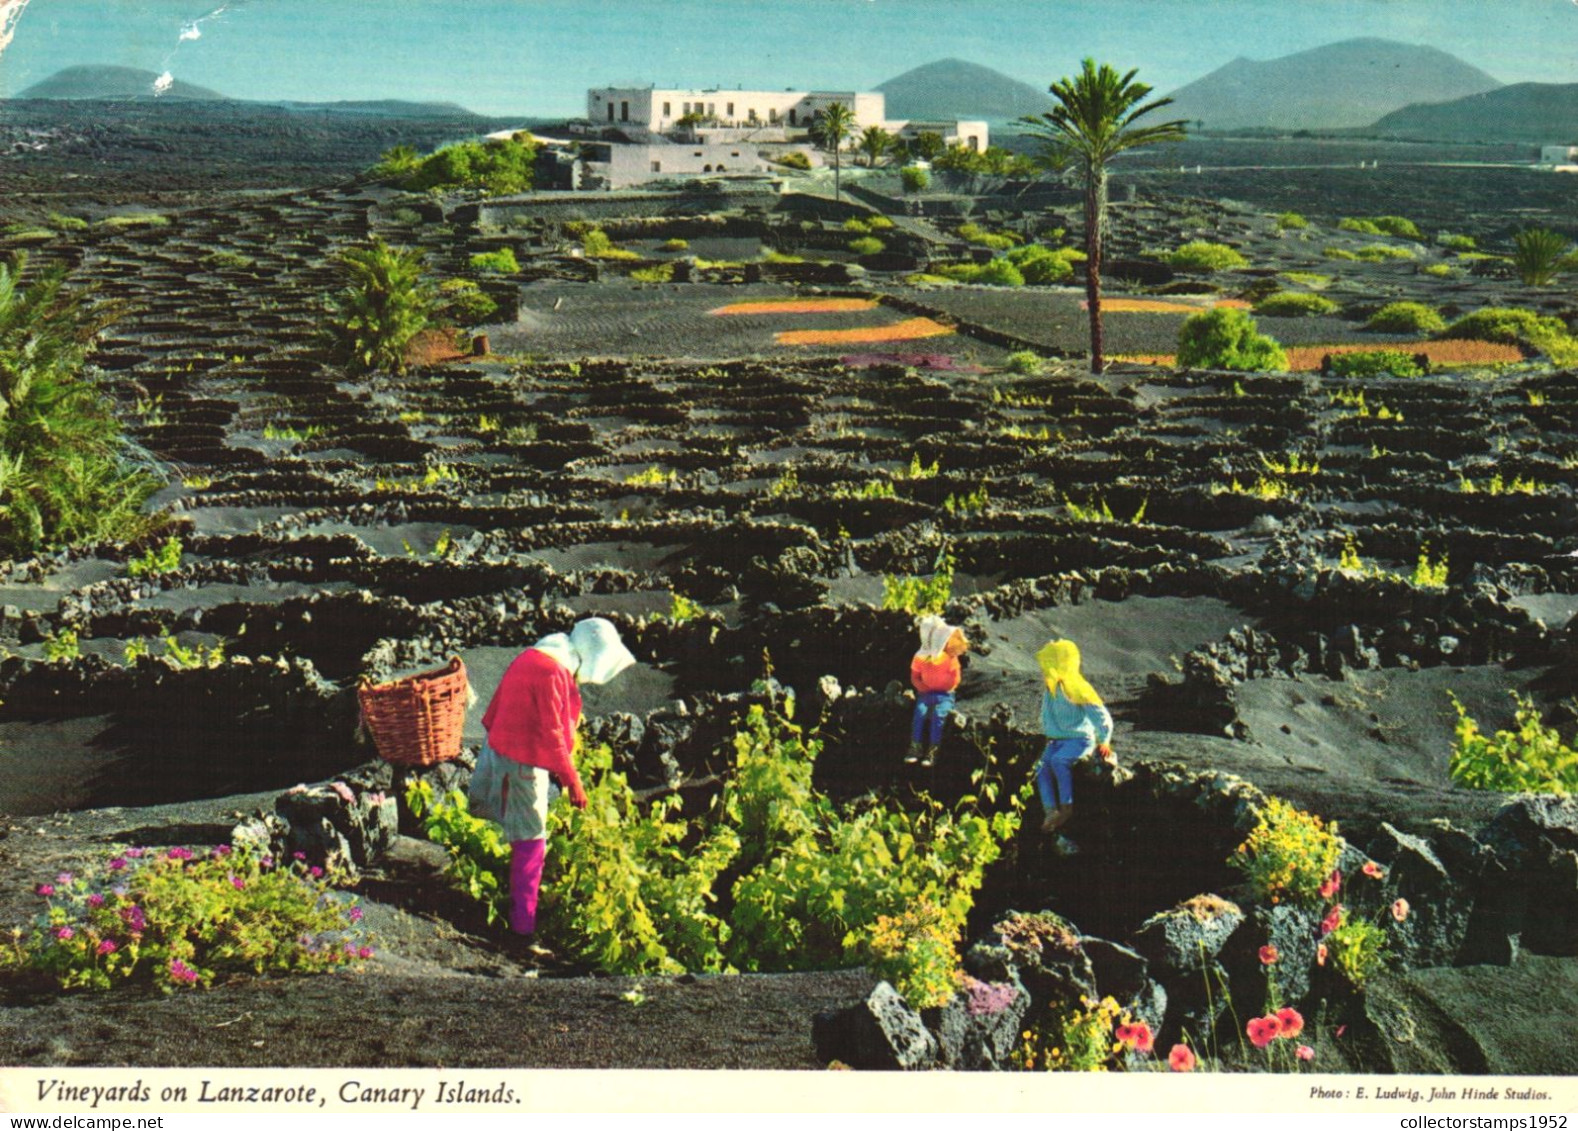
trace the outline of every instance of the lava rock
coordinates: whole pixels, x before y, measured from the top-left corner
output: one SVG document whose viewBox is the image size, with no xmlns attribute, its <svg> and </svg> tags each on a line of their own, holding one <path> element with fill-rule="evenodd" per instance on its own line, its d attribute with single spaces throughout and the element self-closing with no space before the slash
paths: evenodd
<svg viewBox="0 0 1578 1131">
<path fill-rule="evenodd" d="M 279 796 L 275 803 L 276 814 L 289 828 L 285 845 L 291 852 L 303 852 L 312 860 L 338 860 L 360 868 L 377 860 L 392 844 L 398 829 L 398 809 L 393 797 L 382 791 L 357 792 L 342 780 L 321 785 L 301 788 Z"/>
<path fill-rule="evenodd" d="M 1009 1067 L 1011 1056 L 1021 1030 L 1021 1024 L 1030 1004 L 1030 994 L 1016 981 L 986 982 L 967 977 L 964 989 L 941 1009 L 927 1012 L 927 1019 L 936 1037 L 942 1066 L 958 1070 L 991 1070 Z"/>
<path fill-rule="evenodd" d="M 825 1062 L 840 1061 L 857 1069 L 878 1070 L 911 1070 L 931 1067 L 938 1061 L 937 1041 L 918 1014 L 909 1008 L 895 989 L 883 980 L 864 1001 L 841 1010 L 828 1010 L 817 1014 L 813 1020 L 813 1043 L 819 1058 Z"/>
<path fill-rule="evenodd" d="M 1381 842 L 1372 847 L 1377 858 L 1389 866 L 1384 884 L 1384 903 L 1402 896 L 1411 908 L 1404 921 L 1392 923 L 1393 951 L 1406 967 L 1443 965 L 1453 963 L 1464 945 L 1474 908 L 1480 873 L 1484 870 L 1487 851 L 1464 834 L 1454 838 L 1446 831 L 1440 839 L 1444 853 L 1423 838 L 1408 835 L 1383 822 Z M 1364 882 L 1362 878 L 1350 881 L 1349 890 Z M 1449 854 L 1453 866 L 1449 867 L 1442 855 Z"/>
<path fill-rule="evenodd" d="M 1133 938 L 1134 949 L 1146 958 L 1153 972 L 1160 978 L 1175 975 L 1197 976 L 1220 952 L 1245 919 L 1243 911 L 1235 904 L 1214 895 L 1202 895 L 1147 920 Z"/>
<path fill-rule="evenodd" d="M 1503 808 L 1481 834 L 1480 840 L 1495 853 L 1499 867 L 1490 874 L 1512 881 L 1518 893 L 1502 905 L 1504 922 L 1512 923 L 1521 917 L 1521 945 L 1538 953 L 1568 956 L 1578 954 L 1578 799 L 1570 795 L 1524 795 Z"/>
</svg>

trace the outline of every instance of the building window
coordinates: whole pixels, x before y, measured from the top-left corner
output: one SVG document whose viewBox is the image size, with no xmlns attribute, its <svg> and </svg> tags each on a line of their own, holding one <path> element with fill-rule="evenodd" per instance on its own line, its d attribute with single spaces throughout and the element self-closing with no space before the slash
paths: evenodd
<svg viewBox="0 0 1578 1131">
<path fill-rule="evenodd" d="M 706 112 L 708 117 L 715 117 L 715 103 L 708 102 L 706 106 Z"/>
<path fill-rule="evenodd" d="M 739 151 L 731 151 L 731 157 L 737 158 L 741 156 Z"/>
<path fill-rule="evenodd" d="M 662 170 L 660 161 L 655 160 L 651 162 L 651 173 L 660 173 Z"/>
<path fill-rule="evenodd" d="M 730 102 L 726 104 L 726 116 L 731 119 L 734 117 L 734 104 Z"/>
<path fill-rule="evenodd" d="M 779 121 L 779 111 L 775 108 L 769 108 L 769 122 L 776 125 Z"/>
<path fill-rule="evenodd" d="M 629 119 L 629 101 L 622 101 L 620 104 L 620 120 L 627 122 Z"/>
<path fill-rule="evenodd" d="M 759 121 L 757 112 L 754 108 L 748 109 L 748 121 L 751 123 L 756 123 Z"/>
<path fill-rule="evenodd" d="M 798 125 L 797 109 L 792 107 L 789 112 L 789 121 L 790 125 Z"/>
<path fill-rule="evenodd" d="M 608 121 L 612 123 L 615 119 L 615 105 L 611 102 L 607 106 Z"/>
<path fill-rule="evenodd" d="M 671 103 L 666 101 L 663 104 L 663 108 L 662 112 L 665 119 L 671 116 Z"/>
<path fill-rule="evenodd" d="M 703 151 L 695 151 L 692 156 L 699 158 L 703 156 Z"/>
</svg>

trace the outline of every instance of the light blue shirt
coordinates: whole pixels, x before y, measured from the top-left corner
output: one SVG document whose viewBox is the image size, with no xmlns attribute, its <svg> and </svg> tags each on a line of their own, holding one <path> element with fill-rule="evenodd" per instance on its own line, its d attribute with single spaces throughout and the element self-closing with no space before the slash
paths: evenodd
<svg viewBox="0 0 1578 1131">
<path fill-rule="evenodd" d="M 1080 738 L 1099 744 L 1110 742 L 1113 726 L 1112 718 L 1106 707 L 1100 704 L 1078 705 L 1069 700 L 1059 685 L 1056 692 L 1043 693 L 1041 720 L 1043 735 L 1050 739 Z"/>
</svg>

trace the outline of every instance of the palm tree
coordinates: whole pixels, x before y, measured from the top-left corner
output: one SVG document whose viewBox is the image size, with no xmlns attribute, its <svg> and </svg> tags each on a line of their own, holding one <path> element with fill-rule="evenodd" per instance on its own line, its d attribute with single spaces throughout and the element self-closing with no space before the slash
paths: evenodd
<svg viewBox="0 0 1578 1131">
<path fill-rule="evenodd" d="M 1554 282 L 1559 275 L 1567 271 L 1578 270 L 1578 254 L 1572 254 L 1572 245 L 1563 235 L 1548 229 L 1533 227 L 1515 232 L 1515 251 L 1512 259 L 1514 267 L 1525 284 L 1531 286 L 1544 286 Z"/>
<path fill-rule="evenodd" d="M 840 153 L 845 140 L 853 134 L 856 124 L 854 111 L 848 106 L 839 102 L 833 102 L 822 111 L 819 120 L 819 132 L 822 146 L 833 153 L 835 173 L 835 199 L 841 199 L 841 188 L 840 184 L 841 162 Z"/>
<path fill-rule="evenodd" d="M 868 156 L 868 167 L 874 167 L 893 144 L 894 137 L 879 125 L 871 125 L 861 135 L 856 147 Z"/>
<path fill-rule="evenodd" d="M 342 250 L 335 263 L 347 285 L 334 297 L 325 329 L 338 359 L 347 363 L 354 372 L 386 371 L 405 373 L 405 353 L 412 340 L 429 325 L 434 313 L 434 295 L 423 275 L 424 262 L 420 252 L 391 246 L 375 235 L 368 244 Z"/>
<path fill-rule="evenodd" d="M 1049 89 L 1058 104 L 1048 113 L 1023 119 L 1046 144 L 1041 163 L 1059 171 L 1076 164 L 1083 173 L 1087 303 L 1090 323 L 1092 373 L 1101 373 L 1104 367 L 1100 279 L 1102 238 L 1107 209 L 1107 163 L 1120 152 L 1146 145 L 1184 140 L 1186 121 L 1180 120 L 1136 127 L 1136 120 L 1172 102 L 1167 98 L 1146 102 L 1153 88 L 1134 81 L 1135 69 L 1121 76 L 1109 65 L 1086 58 L 1078 75 L 1055 82 Z"/>
</svg>

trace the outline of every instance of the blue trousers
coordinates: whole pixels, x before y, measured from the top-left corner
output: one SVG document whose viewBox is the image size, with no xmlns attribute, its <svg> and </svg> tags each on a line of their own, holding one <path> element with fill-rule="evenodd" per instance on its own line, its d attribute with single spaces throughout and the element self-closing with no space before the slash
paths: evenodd
<svg viewBox="0 0 1578 1131">
<path fill-rule="evenodd" d="M 1072 766 L 1095 750 L 1095 743 L 1085 738 L 1062 738 L 1049 740 L 1036 769 L 1036 778 L 1039 797 L 1044 808 L 1049 811 L 1059 805 L 1071 805 L 1073 798 Z"/>
<path fill-rule="evenodd" d="M 912 723 L 911 742 L 920 743 L 924 734 L 928 743 L 934 746 L 939 745 L 946 718 L 953 710 L 956 698 L 952 692 L 928 692 L 918 696 Z M 929 719 L 929 735 L 926 727 Z"/>
</svg>

